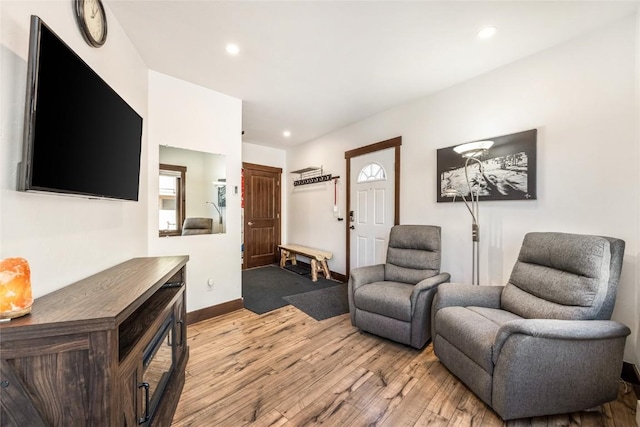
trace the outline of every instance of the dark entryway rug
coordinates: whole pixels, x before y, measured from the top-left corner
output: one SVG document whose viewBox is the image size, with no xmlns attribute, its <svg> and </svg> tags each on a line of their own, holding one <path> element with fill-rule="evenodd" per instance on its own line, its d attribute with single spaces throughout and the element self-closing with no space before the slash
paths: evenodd
<svg viewBox="0 0 640 427">
<path fill-rule="evenodd" d="M 313 282 L 310 278 L 280 268 L 274 265 L 262 267 L 242 271 L 242 295 L 245 308 L 258 314 L 263 314 L 289 304 L 283 297 L 338 286 L 342 283 L 319 277 L 317 282 Z"/>
<path fill-rule="evenodd" d="M 347 284 L 340 284 L 336 286 L 284 297 L 284 299 L 316 320 L 323 320 L 340 315 L 350 312 L 349 311 L 347 289 Z"/>
</svg>

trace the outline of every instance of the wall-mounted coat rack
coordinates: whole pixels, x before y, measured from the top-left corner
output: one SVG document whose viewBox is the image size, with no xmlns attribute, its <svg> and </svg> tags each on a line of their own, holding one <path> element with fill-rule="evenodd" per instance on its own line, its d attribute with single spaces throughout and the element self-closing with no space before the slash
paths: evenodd
<svg viewBox="0 0 640 427">
<path fill-rule="evenodd" d="M 294 186 L 306 185 L 330 181 L 331 180 L 341 178 L 338 176 L 332 177 L 332 174 L 324 174 L 322 166 L 320 167 L 312 166 L 290 172 L 299 175 L 299 179 L 294 181 Z"/>
<path fill-rule="evenodd" d="M 291 171 L 291 173 L 300 175 L 298 179 L 294 181 L 294 186 L 299 186 L 327 182 L 333 180 L 334 182 L 334 200 L 333 210 L 334 216 L 338 221 L 342 221 L 343 219 L 340 215 L 338 204 L 338 180 L 341 176 L 333 176 L 330 174 L 324 174 L 322 165 L 321 167 L 310 166 L 299 170 Z"/>
</svg>

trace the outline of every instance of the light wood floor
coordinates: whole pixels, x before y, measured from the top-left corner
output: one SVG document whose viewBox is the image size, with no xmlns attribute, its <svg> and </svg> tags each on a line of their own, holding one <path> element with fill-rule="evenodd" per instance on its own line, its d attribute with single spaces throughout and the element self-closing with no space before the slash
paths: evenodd
<svg viewBox="0 0 640 427">
<path fill-rule="evenodd" d="M 261 316 L 242 310 L 189 326 L 188 331 L 190 354 L 185 385 L 172 426 L 324 426 L 503 426 L 502 420 L 440 363 L 433 353 L 431 344 L 421 352 L 362 332 L 351 326 L 348 314 L 318 322 L 292 306 L 287 306 Z M 508 426 L 587 426 L 628 427 L 635 426 L 635 395 L 622 384 L 618 399 L 594 411 L 511 421 Z"/>
</svg>

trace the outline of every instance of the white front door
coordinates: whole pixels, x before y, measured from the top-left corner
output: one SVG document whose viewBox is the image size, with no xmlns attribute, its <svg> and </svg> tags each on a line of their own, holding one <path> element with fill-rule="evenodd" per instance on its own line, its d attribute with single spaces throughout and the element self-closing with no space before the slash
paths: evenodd
<svg viewBox="0 0 640 427">
<path fill-rule="evenodd" d="M 394 165 L 395 159 L 395 148 L 390 148 L 351 158 L 350 162 L 351 178 L 350 188 L 351 202 L 349 219 L 351 231 L 350 242 L 350 267 L 354 268 L 382 263 L 386 262 L 386 254 L 390 229 L 394 225 L 395 177 Z"/>
</svg>

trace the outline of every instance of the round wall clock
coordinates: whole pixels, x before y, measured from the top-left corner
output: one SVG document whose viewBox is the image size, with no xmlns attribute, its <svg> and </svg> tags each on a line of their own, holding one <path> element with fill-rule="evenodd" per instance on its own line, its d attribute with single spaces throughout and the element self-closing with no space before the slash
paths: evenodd
<svg viewBox="0 0 640 427">
<path fill-rule="evenodd" d="M 84 38 L 88 44 L 94 47 L 100 47 L 105 43 L 107 36 L 107 25 L 105 11 L 101 0 L 74 0 L 76 19 Z"/>
</svg>

